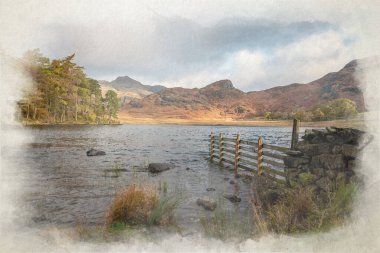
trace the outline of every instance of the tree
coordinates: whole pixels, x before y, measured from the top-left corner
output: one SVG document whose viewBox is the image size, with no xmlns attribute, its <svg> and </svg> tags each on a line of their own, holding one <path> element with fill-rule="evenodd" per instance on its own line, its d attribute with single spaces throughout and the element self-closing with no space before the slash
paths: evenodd
<svg viewBox="0 0 380 253">
<path fill-rule="evenodd" d="M 328 105 L 324 106 L 319 105 L 313 108 L 312 111 L 312 119 L 315 121 L 329 120 L 342 119 L 350 117 L 355 115 L 358 113 L 356 104 L 354 101 L 344 98 L 340 98 L 342 99 L 337 99 L 330 102 Z"/>
<path fill-rule="evenodd" d="M 266 120 L 271 120 L 272 118 L 272 113 L 270 112 L 266 112 L 265 111 L 264 116 Z"/>
<path fill-rule="evenodd" d="M 109 123 L 111 123 L 111 118 L 117 118 L 117 113 L 119 109 L 119 101 L 117 97 L 117 93 L 111 90 L 108 90 L 105 95 L 106 112 L 109 117 Z"/>
<path fill-rule="evenodd" d="M 30 73 L 34 83 L 33 87 L 25 92 L 24 98 L 18 103 L 20 108 L 21 114 L 27 121 L 34 121 L 39 120 L 47 123 L 68 122 L 77 122 L 81 121 L 90 122 L 100 122 L 106 112 L 106 104 L 110 122 L 111 117 L 116 118 L 119 107 L 116 94 L 109 94 L 105 101 L 102 97 L 100 84 L 95 80 L 87 77 L 84 71 L 83 67 L 77 65 L 74 61 L 75 54 L 70 55 L 62 59 L 57 59 L 51 60 L 43 56 L 38 49 L 34 49 L 25 53 L 23 57 L 20 61 L 25 70 Z"/>
<path fill-rule="evenodd" d="M 331 116 L 332 116 L 336 119 L 347 118 L 355 115 L 358 113 L 356 103 L 350 99 L 342 98 L 341 99 L 337 99 L 331 102 L 329 105 L 331 112 Z"/>
</svg>

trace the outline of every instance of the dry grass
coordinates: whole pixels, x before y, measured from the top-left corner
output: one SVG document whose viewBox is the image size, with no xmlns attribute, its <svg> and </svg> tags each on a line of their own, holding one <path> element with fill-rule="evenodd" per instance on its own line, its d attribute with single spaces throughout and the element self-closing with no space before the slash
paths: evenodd
<svg viewBox="0 0 380 253">
<path fill-rule="evenodd" d="M 319 212 L 318 207 L 316 203 L 313 199 L 313 194 L 311 190 L 307 189 L 297 189 L 292 191 L 288 191 L 282 198 L 280 201 L 267 211 L 267 217 L 268 221 L 271 225 L 271 229 L 275 232 L 280 233 L 288 233 L 298 231 L 308 231 L 319 224 L 318 217 Z"/>
<path fill-rule="evenodd" d="M 157 193 L 156 187 L 143 185 L 130 185 L 119 193 L 115 197 L 107 213 L 107 226 L 112 227 L 116 224 L 141 225 L 151 226 L 154 225 L 169 225 L 173 224 L 174 211 L 181 202 L 181 198 L 173 195 L 168 196 L 165 191 L 163 196 Z"/>
<path fill-rule="evenodd" d="M 145 186 L 130 185 L 125 189 L 118 193 L 114 199 L 108 211 L 107 216 L 107 224 L 110 225 L 116 222 L 123 222 L 126 224 L 134 225 L 145 224 L 149 217 L 157 201 L 158 197 L 154 188 L 153 187 Z"/>
<path fill-rule="evenodd" d="M 334 226 L 342 225 L 348 218 L 352 210 L 352 205 L 356 190 L 356 186 L 352 184 L 348 184 L 340 187 L 335 191 L 328 192 L 323 198 L 319 195 L 317 195 L 311 190 L 307 188 L 303 188 L 289 189 L 281 196 L 277 202 L 264 208 L 256 203 L 252 202 L 257 230 L 257 234 L 262 235 L 271 232 L 283 234 L 306 232 L 314 232 L 327 230 Z"/>
</svg>

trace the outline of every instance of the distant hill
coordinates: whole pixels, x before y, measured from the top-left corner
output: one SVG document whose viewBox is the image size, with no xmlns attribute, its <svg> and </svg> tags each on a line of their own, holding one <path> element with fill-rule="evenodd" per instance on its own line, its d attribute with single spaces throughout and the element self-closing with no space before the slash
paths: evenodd
<svg viewBox="0 0 380 253">
<path fill-rule="evenodd" d="M 145 85 L 138 81 L 131 78 L 127 76 L 121 76 L 110 82 L 108 81 L 98 80 L 101 85 L 103 93 L 109 90 L 113 90 L 117 93 L 119 97 L 128 101 L 135 99 L 141 99 L 146 96 L 159 92 L 167 87 L 159 85 Z"/>
<path fill-rule="evenodd" d="M 263 115 L 265 111 L 289 112 L 301 109 L 308 110 L 318 104 L 327 104 L 328 102 L 338 98 L 348 98 L 356 102 L 359 111 L 365 111 L 363 94 L 359 83 L 355 78 L 354 70 L 357 70 L 358 60 L 353 60 L 345 66 L 340 71 L 330 73 L 317 80 L 304 84 L 297 83 L 283 86 L 280 86 L 260 91 L 255 91 L 246 93 L 234 87 L 230 80 L 221 80 L 208 85 L 201 89 L 196 88 L 192 89 L 182 88 L 166 88 L 157 93 L 148 95 L 140 100 L 135 99 L 128 103 L 122 108 L 121 113 L 128 117 L 174 118 L 185 119 L 206 118 L 221 119 L 225 118 L 236 119 L 249 119 L 253 117 Z"/>
</svg>

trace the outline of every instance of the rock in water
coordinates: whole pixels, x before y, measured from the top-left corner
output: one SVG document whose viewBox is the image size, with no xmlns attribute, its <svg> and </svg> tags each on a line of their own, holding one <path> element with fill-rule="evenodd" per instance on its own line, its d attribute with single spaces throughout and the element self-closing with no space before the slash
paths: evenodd
<svg viewBox="0 0 380 253">
<path fill-rule="evenodd" d="M 149 172 L 154 173 L 160 173 L 160 172 L 168 170 L 173 168 L 174 167 L 170 164 L 166 163 L 150 163 L 148 167 Z"/>
<path fill-rule="evenodd" d="M 197 205 L 201 206 L 206 210 L 212 211 L 216 209 L 217 205 L 216 202 L 208 197 L 205 197 L 197 199 Z"/>
<path fill-rule="evenodd" d="M 241 198 L 236 195 L 230 194 L 226 194 L 222 195 L 225 196 L 223 197 L 229 200 L 233 203 L 236 203 L 241 202 Z"/>
<path fill-rule="evenodd" d="M 107 154 L 103 151 L 94 149 L 91 149 L 86 152 L 87 156 L 96 156 L 105 155 Z"/>
</svg>

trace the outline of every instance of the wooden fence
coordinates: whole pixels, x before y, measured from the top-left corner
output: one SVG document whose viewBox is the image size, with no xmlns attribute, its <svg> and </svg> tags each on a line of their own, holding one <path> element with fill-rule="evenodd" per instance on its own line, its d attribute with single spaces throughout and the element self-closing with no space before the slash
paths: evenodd
<svg viewBox="0 0 380 253">
<path fill-rule="evenodd" d="M 237 177 L 239 171 L 247 171 L 253 173 L 258 176 L 265 176 L 269 179 L 281 184 L 286 184 L 284 166 L 283 160 L 287 152 L 294 148 L 298 141 L 298 120 L 293 120 L 293 130 L 292 135 L 291 148 L 267 144 L 263 142 L 263 138 L 259 137 L 257 141 L 249 141 L 241 140 L 239 133 L 233 138 L 224 136 L 222 132 L 217 135 L 215 135 L 212 131 L 210 137 L 210 162 L 216 162 L 222 166 L 229 165 L 233 166 L 235 177 Z"/>
</svg>

